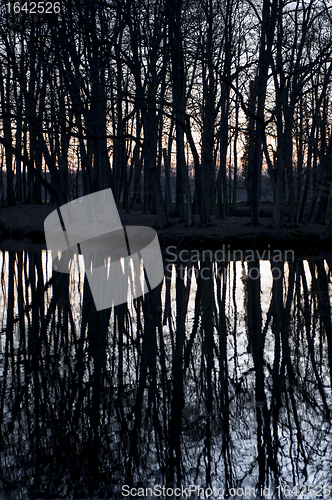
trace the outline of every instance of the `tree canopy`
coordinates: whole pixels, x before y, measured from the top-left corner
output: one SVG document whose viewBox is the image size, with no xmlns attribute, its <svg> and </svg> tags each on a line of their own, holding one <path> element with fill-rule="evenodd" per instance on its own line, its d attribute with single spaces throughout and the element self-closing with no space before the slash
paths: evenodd
<svg viewBox="0 0 332 500">
<path fill-rule="evenodd" d="M 209 224 L 211 213 L 223 218 L 237 209 L 239 179 L 244 178 L 252 224 L 257 225 L 260 211 L 262 174 L 269 176 L 270 195 L 273 206 L 272 224 L 277 227 L 309 218 L 324 222 L 328 205 L 332 177 L 331 152 L 332 144 L 330 119 L 332 58 L 332 3 L 328 0 L 118 0 L 64 0 L 60 2 L 31 2 L 1 2 L 0 39 L 0 199 L 5 204 L 54 202 L 61 204 L 75 197 L 111 187 L 118 205 L 130 210 L 136 207 L 157 212 L 160 227 L 167 225 L 169 216 L 175 213 L 192 225 L 194 213 L 199 213 L 202 226 Z"/>
</svg>

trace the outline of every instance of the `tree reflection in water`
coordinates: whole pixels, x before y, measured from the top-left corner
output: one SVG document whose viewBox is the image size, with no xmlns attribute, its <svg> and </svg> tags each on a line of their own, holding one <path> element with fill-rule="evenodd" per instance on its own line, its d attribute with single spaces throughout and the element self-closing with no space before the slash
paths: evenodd
<svg viewBox="0 0 332 500">
<path fill-rule="evenodd" d="M 189 262 L 167 270 L 163 286 L 132 302 L 96 313 L 88 285 L 65 274 L 50 273 L 47 252 L 38 253 L 1 253 L 1 271 L 0 320 L 1 324 L 0 391 L 1 460 L 0 479 L 4 489 L 17 491 L 23 486 L 31 497 L 120 497 L 122 484 L 145 488 L 156 485 L 191 485 L 222 487 L 228 496 L 231 488 L 252 487 L 258 495 L 261 488 L 270 486 L 271 496 L 278 485 L 330 484 L 332 345 L 331 305 L 331 258 L 272 264 L 280 278 L 272 280 L 266 262 L 246 263 L 246 273 L 241 263 L 205 262 L 204 277 L 200 271 L 201 263 Z M 250 269 L 262 271 L 256 280 L 251 277 Z M 263 280 L 268 281 L 267 289 L 262 293 Z"/>
</svg>

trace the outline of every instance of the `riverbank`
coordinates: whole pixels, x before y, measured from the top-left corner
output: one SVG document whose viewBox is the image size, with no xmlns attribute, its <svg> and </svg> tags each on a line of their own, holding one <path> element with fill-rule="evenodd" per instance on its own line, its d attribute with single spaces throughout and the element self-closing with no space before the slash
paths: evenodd
<svg viewBox="0 0 332 500">
<path fill-rule="evenodd" d="M 170 218 L 170 227 L 157 230 L 158 236 L 162 248 L 173 245 L 180 249 L 184 248 L 193 249 L 219 248 L 221 244 L 229 245 L 233 249 L 264 249 L 268 247 L 282 250 L 293 249 L 296 253 L 315 255 L 321 250 L 332 250 L 332 246 L 329 242 L 322 244 L 319 240 L 320 236 L 326 229 L 325 225 L 306 223 L 301 223 L 296 227 L 286 227 L 277 229 L 270 227 L 271 217 L 263 217 L 259 219 L 259 226 L 253 228 L 249 223 L 249 216 L 235 216 L 229 217 L 225 220 L 220 220 L 215 215 L 211 217 L 212 226 L 205 228 L 199 227 L 199 215 L 194 215 L 195 223 L 194 227 L 189 227 L 177 218 Z M 56 208 L 52 206 L 19 204 L 13 207 L 0 207 L 0 238 L 2 248 L 6 247 L 6 241 L 11 240 L 10 247 L 15 247 L 15 243 L 20 247 L 25 244 L 45 244 L 44 229 L 44 219 Z M 138 225 L 155 227 L 157 220 L 157 216 L 152 214 L 143 214 L 139 211 L 134 211 L 129 214 L 120 209 L 119 213 L 124 226 Z"/>
</svg>

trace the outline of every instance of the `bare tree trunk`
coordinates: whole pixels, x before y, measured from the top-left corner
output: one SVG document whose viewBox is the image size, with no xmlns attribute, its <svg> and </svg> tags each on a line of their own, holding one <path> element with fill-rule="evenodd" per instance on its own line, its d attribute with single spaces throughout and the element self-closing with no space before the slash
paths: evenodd
<svg viewBox="0 0 332 500">
<path fill-rule="evenodd" d="M 325 225 L 325 218 L 327 210 L 332 180 L 332 135 L 330 138 L 329 144 L 327 148 L 326 153 L 323 159 L 321 167 L 322 173 L 322 179 L 320 185 L 320 199 L 317 217 L 317 222 Z"/>
<path fill-rule="evenodd" d="M 227 188 L 227 159 L 229 124 L 229 102 L 230 88 L 228 82 L 230 78 L 232 59 L 232 26 L 233 2 L 232 0 L 228 0 L 226 4 L 226 10 L 224 32 L 224 48 L 223 81 L 222 83 L 220 105 L 221 114 L 220 135 L 220 168 L 217 181 L 217 191 L 218 217 L 222 219 L 226 219 L 228 205 Z"/>
<path fill-rule="evenodd" d="M 165 175 L 165 199 L 166 211 L 168 215 L 171 215 L 172 207 L 171 195 L 170 176 L 170 164 L 169 159 L 166 148 L 163 148 L 164 165 Z"/>
<path fill-rule="evenodd" d="M 195 193 L 199 210 L 200 215 L 200 219 L 202 227 L 206 227 L 210 222 L 208 214 L 210 212 L 206 212 L 206 208 L 203 197 L 202 192 L 203 177 L 202 176 L 202 167 L 200 163 L 198 154 L 196 146 L 191 132 L 190 125 L 190 120 L 187 116 L 186 123 L 186 133 L 190 146 L 194 160 L 195 170 Z"/>
<path fill-rule="evenodd" d="M 253 160 L 251 170 L 251 188 L 252 192 L 251 201 L 251 225 L 257 226 L 258 222 L 261 192 L 261 174 L 263 154 L 262 153 L 262 138 L 264 122 L 264 114 L 267 86 L 269 65 L 270 63 L 271 51 L 274 35 L 274 27 L 276 20 L 277 0 L 273 0 L 271 4 L 269 0 L 263 0 L 263 6 L 260 45 L 257 80 L 256 81 L 257 103 L 257 118 L 255 122 L 255 132 L 254 139 Z"/>
<path fill-rule="evenodd" d="M 4 139 L 8 145 L 12 146 L 12 135 L 10 113 L 11 115 L 10 106 L 10 68 L 11 67 L 7 66 L 7 72 L 6 93 L 4 86 L 4 78 L 3 67 L 1 64 L 0 69 L 0 97 L 2 105 L 3 115 L 3 123 Z M 13 164 L 13 158 L 12 151 L 5 147 L 6 163 L 7 185 L 7 204 L 10 206 L 14 205 Z"/>
<path fill-rule="evenodd" d="M 233 148 L 234 154 L 233 162 L 234 161 L 233 179 L 233 183 L 232 206 L 232 213 L 234 214 L 236 213 L 237 193 L 237 187 L 238 165 L 238 156 L 237 149 L 238 145 L 239 127 L 239 107 L 238 96 L 236 96 L 235 107 L 235 128 Z M 237 80 L 237 88 L 238 86 L 238 78 Z"/>
<path fill-rule="evenodd" d="M 173 100 L 173 109 L 176 133 L 176 156 L 177 160 L 176 181 L 176 208 L 179 212 L 180 218 L 184 221 L 185 215 L 184 193 L 186 198 L 187 220 L 189 226 L 193 225 L 192 205 L 188 173 L 185 158 L 184 130 L 185 128 L 185 110 L 186 104 L 185 100 L 186 86 L 186 78 L 184 62 L 184 55 L 182 35 L 182 21 L 181 17 L 182 1 L 168 0 L 167 3 L 170 43 L 170 54 L 172 65 L 172 72 L 171 77 Z"/>
<path fill-rule="evenodd" d="M 206 39 L 203 37 L 203 45 L 202 50 L 204 58 L 203 63 L 203 92 L 202 115 L 202 148 L 201 152 L 202 168 L 202 196 L 205 207 L 205 211 L 208 224 L 210 224 L 210 214 L 214 212 L 215 198 L 215 167 L 213 155 L 216 112 L 216 89 L 213 59 L 213 11 L 212 4 L 210 1 L 205 4 L 204 12 L 205 12 L 207 28 Z M 226 197 L 226 205 L 227 203 L 227 195 Z"/>
</svg>

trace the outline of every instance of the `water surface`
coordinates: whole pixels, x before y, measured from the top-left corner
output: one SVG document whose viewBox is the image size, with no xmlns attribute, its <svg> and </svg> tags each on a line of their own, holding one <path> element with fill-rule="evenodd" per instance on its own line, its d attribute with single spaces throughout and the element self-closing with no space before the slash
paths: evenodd
<svg viewBox="0 0 332 500">
<path fill-rule="evenodd" d="M 130 488 L 179 487 L 197 486 L 214 489 L 217 498 L 231 497 L 252 498 L 256 496 L 276 497 L 296 485 L 291 498 L 324 498 L 332 487 L 331 463 L 332 449 L 331 426 L 332 330 L 331 321 L 331 258 L 296 259 L 286 262 L 259 260 L 248 262 L 218 262 L 208 259 L 165 263 L 165 279 L 161 285 L 143 297 L 97 313 L 87 282 L 82 274 L 69 275 L 52 272 L 50 254 L 44 251 L 0 252 L 0 478 L 4 493 L 16 498 L 22 493 L 29 498 L 124 498 Z M 314 485 L 314 493 L 309 492 L 308 485 Z"/>
</svg>

